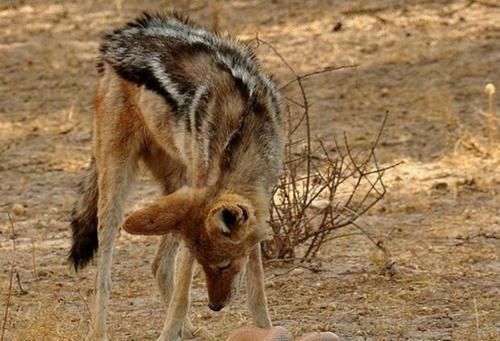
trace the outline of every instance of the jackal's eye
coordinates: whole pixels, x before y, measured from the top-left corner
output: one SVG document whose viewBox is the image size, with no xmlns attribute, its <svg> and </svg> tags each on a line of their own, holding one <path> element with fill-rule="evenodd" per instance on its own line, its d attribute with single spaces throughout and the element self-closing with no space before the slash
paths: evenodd
<svg viewBox="0 0 500 341">
<path fill-rule="evenodd" d="M 221 271 L 230 268 L 231 264 L 231 262 L 230 260 L 226 260 L 222 262 L 217 264 L 216 267 L 217 269 Z"/>
</svg>

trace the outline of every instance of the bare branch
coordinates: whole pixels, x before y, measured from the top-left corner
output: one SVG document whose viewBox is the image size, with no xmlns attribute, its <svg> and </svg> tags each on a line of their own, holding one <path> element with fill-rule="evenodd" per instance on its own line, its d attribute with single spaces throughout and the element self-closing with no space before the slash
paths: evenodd
<svg viewBox="0 0 500 341">
<path fill-rule="evenodd" d="M 348 65 L 334 66 L 333 65 L 325 67 L 321 70 L 318 70 L 306 73 L 299 76 L 297 77 L 301 80 L 302 80 L 318 75 L 331 72 L 336 71 L 343 69 L 355 68 L 359 66 L 359 64 L 352 64 Z M 280 90 L 283 90 L 289 86 L 297 82 L 297 78 L 296 78 L 289 81 L 280 87 Z"/>
<path fill-rule="evenodd" d="M 16 243 L 15 241 L 16 237 L 15 228 L 10 214 L 8 214 L 8 219 L 9 217 L 11 231 L 12 249 L 12 254 L 11 265 L 9 275 L 9 282 L 5 307 L 4 315 L 1 332 L 0 341 L 3 341 L 4 339 L 6 327 L 7 326 L 8 314 L 11 302 L 12 290 L 14 275 L 16 271 L 15 259 L 16 255 Z"/>
<path fill-rule="evenodd" d="M 367 149 L 359 148 L 353 149 L 345 133 L 341 144 L 334 137 L 334 147 L 329 149 L 321 139 L 317 137 L 313 146 L 310 123 L 310 104 L 302 81 L 307 78 L 344 68 L 357 66 L 328 67 L 321 70 L 299 75 L 274 46 L 256 37 L 255 42 L 271 49 L 291 73 L 293 79 L 281 87 L 281 90 L 295 84 L 300 91 L 302 103 L 285 98 L 302 110 L 294 123 L 288 106 L 287 142 L 285 148 L 285 158 L 283 173 L 278 184 L 274 189 L 269 222 L 274 234 L 273 240 L 265 243 L 263 249 L 266 259 L 293 259 L 301 261 L 311 261 L 316 257 L 322 245 L 340 235 L 352 235 L 353 233 L 333 233 L 342 228 L 353 225 L 357 230 L 354 235 L 362 235 L 369 239 L 379 249 L 384 250 L 383 246 L 359 223 L 359 219 L 383 198 L 386 192 L 386 188 L 383 178 L 386 171 L 398 165 L 381 166 L 376 156 L 376 151 L 388 118 L 388 112 L 384 117 L 373 141 Z"/>
</svg>

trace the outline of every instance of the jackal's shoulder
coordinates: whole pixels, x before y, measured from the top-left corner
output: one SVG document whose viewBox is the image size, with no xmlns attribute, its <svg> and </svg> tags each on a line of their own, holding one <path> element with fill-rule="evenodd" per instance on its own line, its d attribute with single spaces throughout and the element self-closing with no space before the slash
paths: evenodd
<svg viewBox="0 0 500 341">
<path fill-rule="evenodd" d="M 228 36 L 208 30 L 192 23 L 178 15 L 146 14 L 106 35 L 100 47 L 101 59 L 109 64 L 125 79 L 146 87 L 162 96 L 175 111 L 185 105 L 201 85 L 215 82 L 218 74 L 227 73 L 234 79 L 235 87 L 244 97 L 251 98 L 257 94 L 271 97 L 274 113 L 280 115 L 279 93 L 273 81 L 262 71 L 253 51 L 248 45 Z"/>
</svg>

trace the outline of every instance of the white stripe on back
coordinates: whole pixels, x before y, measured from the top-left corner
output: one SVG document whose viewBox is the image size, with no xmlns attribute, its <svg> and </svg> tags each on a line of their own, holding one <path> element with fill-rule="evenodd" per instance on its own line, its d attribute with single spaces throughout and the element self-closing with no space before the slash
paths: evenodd
<svg viewBox="0 0 500 341">
<path fill-rule="evenodd" d="M 155 77 L 156 77 L 164 88 L 166 92 L 172 96 L 172 97 L 177 103 L 180 107 L 185 102 L 185 98 L 183 94 L 181 94 L 177 88 L 176 84 L 171 80 L 168 74 L 164 69 L 163 66 L 157 57 L 153 57 L 153 58 L 149 60 L 149 64 Z"/>
</svg>

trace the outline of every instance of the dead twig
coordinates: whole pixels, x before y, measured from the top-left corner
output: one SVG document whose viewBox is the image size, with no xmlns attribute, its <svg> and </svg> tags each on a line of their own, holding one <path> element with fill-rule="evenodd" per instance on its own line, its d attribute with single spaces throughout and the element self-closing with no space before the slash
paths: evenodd
<svg viewBox="0 0 500 341">
<path fill-rule="evenodd" d="M 496 119 L 494 111 L 494 103 L 495 87 L 492 83 L 488 83 L 485 88 L 485 91 L 488 97 L 488 147 L 489 151 L 491 151 L 493 147 L 494 139 L 494 134 L 496 130 Z"/>
<path fill-rule="evenodd" d="M 351 65 L 347 65 L 335 66 L 333 65 L 325 67 L 323 69 L 310 72 L 300 75 L 297 76 L 297 78 L 294 78 L 283 85 L 280 88 L 281 91 L 285 89 L 298 81 L 298 79 L 302 80 L 318 75 L 344 69 L 355 68 L 359 66 L 359 64 L 349 64 Z"/>
<path fill-rule="evenodd" d="M 8 318 L 8 314 L 11 302 L 12 292 L 13 281 L 15 269 L 15 259 L 16 247 L 15 238 L 16 240 L 15 228 L 11 217 L 9 213 L 7 213 L 9 219 L 11 231 L 12 250 L 12 254 L 11 265 L 9 275 L 9 283 L 7 293 L 7 297 L 6 301 L 3 321 L 2 325 L 2 329 L 0 339 L 0 341 L 4 341 L 4 339 L 7 323 Z"/>
<path fill-rule="evenodd" d="M 36 249 L 35 242 L 33 238 L 31 238 L 31 247 L 32 265 L 32 274 L 35 281 L 39 280 L 38 279 L 38 273 L 36 263 Z"/>
<path fill-rule="evenodd" d="M 24 295 L 28 294 L 28 291 L 25 290 L 22 285 L 20 276 L 18 271 L 16 269 L 16 281 L 18 285 L 20 295 Z"/>
<path fill-rule="evenodd" d="M 357 66 L 330 67 L 299 75 L 274 46 L 257 37 L 254 41 L 271 49 L 291 73 L 294 78 L 280 88 L 284 89 L 293 84 L 297 86 L 301 97 L 300 101 L 289 99 L 291 103 L 295 104 L 301 111 L 297 120 L 293 120 L 288 107 L 287 135 L 288 139 L 285 148 L 285 161 L 283 167 L 283 173 L 274 191 L 270 213 L 270 224 L 274 234 L 273 240 L 265 243 L 263 249 L 266 259 L 290 259 L 308 263 L 316 257 L 322 245 L 336 237 L 335 231 L 350 225 L 357 229 L 356 233 L 365 236 L 378 248 L 385 251 L 384 246 L 372 236 L 358 221 L 370 209 L 386 194 L 386 188 L 383 178 L 386 172 L 398 164 L 384 167 L 379 164 L 376 153 L 388 116 L 387 112 L 373 142 L 368 149 L 353 150 L 345 133 L 342 145 L 336 139 L 334 148 L 328 148 L 321 139 L 317 137 L 317 144 L 313 146 L 310 122 L 310 103 L 303 82 L 305 78 L 344 68 Z"/>
<path fill-rule="evenodd" d="M 472 3 L 477 4 L 485 7 L 496 8 L 500 8 L 500 5 L 497 3 L 493 3 L 493 1 L 489 2 L 487 1 L 482 1 L 474 0 L 470 2 L 474 2 Z"/>
<path fill-rule="evenodd" d="M 458 236 L 454 239 L 460 240 L 460 242 L 456 243 L 455 246 L 461 246 L 467 243 L 471 242 L 475 239 L 482 238 L 487 239 L 500 240 L 500 235 L 499 235 L 492 233 L 484 232 L 480 232 L 476 234 L 463 237 L 464 236 Z"/>
</svg>

